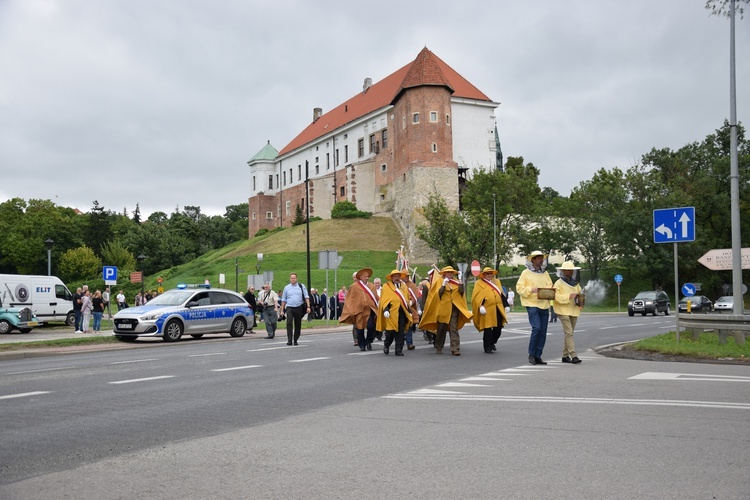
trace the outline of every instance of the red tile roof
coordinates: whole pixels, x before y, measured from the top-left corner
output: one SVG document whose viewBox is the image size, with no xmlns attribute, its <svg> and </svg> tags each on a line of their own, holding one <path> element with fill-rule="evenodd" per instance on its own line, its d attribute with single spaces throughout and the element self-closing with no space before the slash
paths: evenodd
<svg viewBox="0 0 750 500">
<path fill-rule="evenodd" d="M 405 89 L 428 85 L 444 86 L 450 89 L 454 96 L 464 98 L 490 102 L 492 100 L 425 47 L 418 55 L 415 60 L 373 85 L 366 91 L 358 94 L 336 107 L 313 122 L 279 152 L 280 157 L 311 142 L 359 118 L 392 104 Z"/>
</svg>

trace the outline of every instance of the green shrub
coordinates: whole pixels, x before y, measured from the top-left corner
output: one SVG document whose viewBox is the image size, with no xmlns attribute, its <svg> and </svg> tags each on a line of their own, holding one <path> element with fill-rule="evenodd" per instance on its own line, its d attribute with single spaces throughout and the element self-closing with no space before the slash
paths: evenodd
<svg viewBox="0 0 750 500">
<path fill-rule="evenodd" d="M 338 219 L 364 218 L 368 219 L 372 217 L 372 213 L 359 211 L 354 203 L 347 201 L 342 201 L 335 204 L 331 212 L 331 219 Z"/>
</svg>

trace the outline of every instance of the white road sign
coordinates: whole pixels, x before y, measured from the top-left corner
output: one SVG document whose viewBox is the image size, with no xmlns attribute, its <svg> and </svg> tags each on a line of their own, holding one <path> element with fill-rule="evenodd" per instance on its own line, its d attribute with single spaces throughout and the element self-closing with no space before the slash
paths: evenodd
<svg viewBox="0 0 750 500">
<path fill-rule="evenodd" d="M 732 270 L 732 249 L 715 249 L 709 251 L 699 258 L 698 262 L 702 264 L 711 270 Z M 741 248 L 741 263 L 742 269 L 750 269 L 750 248 Z"/>
</svg>

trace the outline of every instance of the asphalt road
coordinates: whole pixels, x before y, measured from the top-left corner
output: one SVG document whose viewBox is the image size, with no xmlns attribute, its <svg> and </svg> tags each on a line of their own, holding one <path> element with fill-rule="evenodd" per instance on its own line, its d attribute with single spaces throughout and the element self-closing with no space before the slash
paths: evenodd
<svg viewBox="0 0 750 500">
<path fill-rule="evenodd" d="M 621 315 L 584 315 L 579 322 L 575 343 L 583 364 L 575 366 L 559 363 L 563 332 L 559 323 L 551 324 L 545 354 L 548 366 L 530 366 L 525 359 L 529 329 L 523 314 L 513 314 L 494 355 L 484 354 L 479 334 L 467 327 L 462 334 L 462 356 L 438 355 L 419 336 L 416 349 L 399 358 L 376 350 L 364 353 L 353 347 L 350 332 L 304 334 L 298 347 L 287 347 L 284 338 L 269 341 L 252 337 L 192 340 L 173 344 L 152 343 L 147 347 L 0 361 L 0 498 L 441 498 L 747 498 L 750 491 L 750 371 L 746 366 L 650 362 L 604 358 L 589 349 L 673 330 L 674 317 L 629 317 Z"/>
</svg>

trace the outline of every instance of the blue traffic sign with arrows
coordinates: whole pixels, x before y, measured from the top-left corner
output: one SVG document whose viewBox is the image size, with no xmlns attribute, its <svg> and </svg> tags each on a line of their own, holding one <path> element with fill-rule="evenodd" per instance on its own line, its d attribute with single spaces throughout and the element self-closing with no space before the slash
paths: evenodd
<svg viewBox="0 0 750 500">
<path fill-rule="evenodd" d="M 658 209 L 653 211 L 653 217 L 654 243 L 671 243 L 691 241 L 695 240 L 695 207 L 682 207 L 680 208 Z"/>
</svg>

